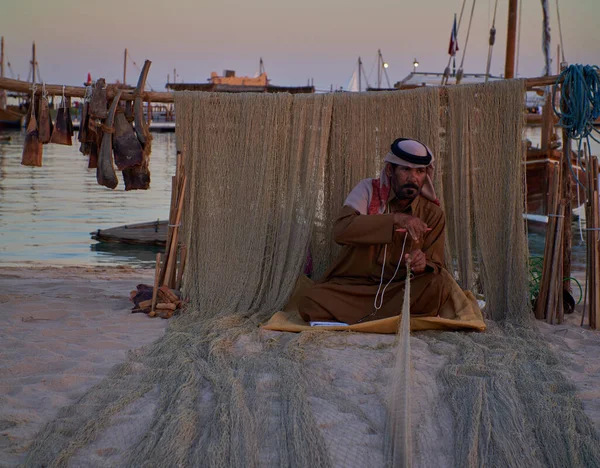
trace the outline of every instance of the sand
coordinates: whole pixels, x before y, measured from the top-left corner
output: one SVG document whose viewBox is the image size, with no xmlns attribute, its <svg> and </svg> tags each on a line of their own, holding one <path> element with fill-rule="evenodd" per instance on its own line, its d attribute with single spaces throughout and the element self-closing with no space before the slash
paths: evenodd
<svg viewBox="0 0 600 468">
<path fill-rule="evenodd" d="M 105 376 L 114 365 L 126 360 L 128 351 L 152 342 L 163 334 L 167 326 L 167 320 L 149 318 L 144 314 L 132 314 L 129 293 L 139 283 L 153 283 L 153 271 L 127 268 L 19 268 L 3 267 L 0 275 L 0 465 L 13 466 L 23 460 L 33 437 L 46 422 L 54 418 L 61 407 L 71 404 Z"/>
<path fill-rule="evenodd" d="M 125 361 L 129 351 L 151 343 L 163 334 L 169 321 L 130 313 L 129 292 L 139 283 L 152 283 L 152 271 L 127 268 L 54 268 L 2 268 L 0 275 L 0 451 L 0 466 L 13 466 L 23 461 L 33 438 L 43 425 L 54 418 L 60 408 L 73 403 L 104 377 L 115 364 Z M 383 376 L 392 364 L 394 336 L 340 333 L 332 335 L 323 347 L 323 340 L 311 345 L 307 334 L 306 365 L 314 372 L 326 373 L 331 390 L 359 405 L 366 416 L 357 418 L 313 394 L 310 401 L 336 466 L 348 466 L 348 459 L 355 464 L 382 444 L 375 434 L 381 433 L 385 418 L 381 395 L 385 393 Z M 442 404 L 435 377 L 446 362 L 442 355 L 453 353 L 452 345 L 440 344 L 435 353 L 418 332 L 411 336 L 413 372 L 412 409 L 414 432 L 415 466 L 450 466 L 453 447 L 452 420 L 449 409 Z M 538 322 L 538 328 L 564 363 L 564 375 L 576 385 L 586 413 L 600 432 L 600 332 L 579 328 L 580 311 L 568 317 L 566 324 L 557 327 Z M 159 392 L 155 389 L 113 418 L 110 425 L 97 440 L 77 452 L 71 461 L 70 466 L 123 466 L 126 462 L 121 456 L 149 424 Z M 263 330 L 262 339 L 289 339 L 289 334 Z M 378 466 L 378 460 L 368 459 L 363 466 Z M 440 346 L 447 346 L 447 353 L 440 354 Z"/>
</svg>

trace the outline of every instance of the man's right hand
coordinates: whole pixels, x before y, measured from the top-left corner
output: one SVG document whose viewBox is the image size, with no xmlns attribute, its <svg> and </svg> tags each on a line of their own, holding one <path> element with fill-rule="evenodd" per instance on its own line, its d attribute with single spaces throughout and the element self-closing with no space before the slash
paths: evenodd
<svg viewBox="0 0 600 468">
<path fill-rule="evenodd" d="M 415 242 L 422 239 L 428 227 L 422 220 L 416 217 L 403 213 L 394 213 L 394 223 L 396 228 L 406 229 L 408 233 Z"/>
</svg>

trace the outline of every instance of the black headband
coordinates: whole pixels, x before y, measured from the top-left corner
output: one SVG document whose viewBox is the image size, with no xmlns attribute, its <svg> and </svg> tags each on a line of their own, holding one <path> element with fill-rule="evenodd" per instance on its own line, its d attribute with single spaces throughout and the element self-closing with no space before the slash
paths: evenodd
<svg viewBox="0 0 600 468">
<path fill-rule="evenodd" d="M 422 146 L 426 149 L 427 155 L 425 156 L 417 156 L 407 152 L 398 147 L 399 142 L 410 140 L 406 138 L 398 138 L 392 143 L 391 148 L 391 152 L 398 157 L 408 162 L 413 164 L 422 165 L 426 166 L 430 164 L 432 160 L 432 156 L 425 145 Z"/>
</svg>

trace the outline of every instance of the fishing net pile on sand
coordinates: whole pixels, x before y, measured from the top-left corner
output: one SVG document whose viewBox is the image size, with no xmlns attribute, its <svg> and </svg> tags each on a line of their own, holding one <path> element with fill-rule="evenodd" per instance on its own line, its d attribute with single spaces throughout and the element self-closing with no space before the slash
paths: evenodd
<svg viewBox="0 0 600 468">
<path fill-rule="evenodd" d="M 254 466 L 340 467 L 401 466 L 411 459 L 412 466 L 600 466 L 600 442 L 575 395 L 575 390 L 561 375 L 558 361 L 531 325 L 527 293 L 527 242 L 521 216 L 523 204 L 522 125 L 523 84 L 517 80 L 491 84 L 372 94 L 286 95 L 237 95 L 176 92 L 178 146 L 186 153 L 186 173 L 189 179 L 183 241 L 189 249 L 183 291 L 191 302 L 186 312 L 172 321 L 163 339 L 137 352 L 72 406 L 62 409 L 35 439 L 26 462 L 32 466 L 92 465 L 245 467 Z M 376 176 L 391 141 L 400 136 L 417 138 L 429 145 L 438 157 L 436 184 L 447 215 L 447 263 L 462 285 L 485 295 L 488 332 L 419 332 L 399 347 L 393 335 L 324 332 L 278 333 L 258 327 L 285 306 L 302 271 L 310 245 L 317 278 L 337 254 L 330 229 L 346 194 L 362 178 Z M 411 392 L 410 414 L 397 411 L 397 390 Z M 411 379 L 401 379 L 402 352 L 412 351 Z M 410 444 L 400 450 L 397 436 Z"/>
</svg>

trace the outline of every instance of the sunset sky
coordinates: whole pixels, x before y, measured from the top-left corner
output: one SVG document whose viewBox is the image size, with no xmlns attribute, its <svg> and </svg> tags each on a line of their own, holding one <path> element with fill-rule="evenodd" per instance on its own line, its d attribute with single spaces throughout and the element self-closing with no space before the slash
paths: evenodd
<svg viewBox="0 0 600 468">
<path fill-rule="evenodd" d="M 59 84 L 81 84 L 89 71 L 95 79 L 101 76 L 112 82 L 123 77 L 123 52 L 126 47 L 140 68 L 146 58 L 153 62 L 148 81 L 155 90 L 163 90 L 169 74 L 177 69 L 177 81 L 205 82 L 211 71 L 235 70 L 238 75 L 254 75 L 258 70 L 259 57 L 263 58 L 271 83 L 279 85 L 305 85 L 311 77 L 318 89 L 347 87 L 360 54 L 372 85 L 376 78 L 375 64 L 377 49 L 381 49 L 384 59 L 389 63 L 388 74 L 392 84 L 411 72 L 414 57 L 420 62 L 419 71 L 442 72 L 447 62 L 447 48 L 454 13 L 459 13 L 463 0 L 379 0 L 344 2 L 337 0 L 258 0 L 242 2 L 238 0 L 191 1 L 181 0 L 116 0 L 94 1 L 0 0 L 0 33 L 5 39 L 5 54 L 15 74 L 27 79 L 32 40 L 36 42 L 38 62 L 43 81 Z M 559 0 L 566 60 L 570 63 L 600 64 L 600 48 L 597 30 L 600 17 L 600 0 Z M 541 0 L 523 0 L 519 66 L 519 76 L 538 76 L 542 74 L 541 27 Z M 465 72 L 484 72 L 487 58 L 488 36 L 496 0 L 478 0 L 476 4 L 464 66 Z M 503 74 L 508 0 L 498 0 L 496 45 L 493 53 L 492 74 Z M 458 62 L 462 59 L 471 5 L 468 0 L 460 30 Z M 552 25 L 552 52 L 554 57 L 559 39 L 555 0 L 549 0 Z M 130 61 L 128 65 L 128 82 L 135 82 L 139 72 Z"/>
</svg>

